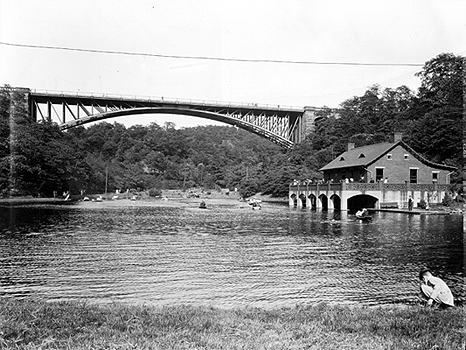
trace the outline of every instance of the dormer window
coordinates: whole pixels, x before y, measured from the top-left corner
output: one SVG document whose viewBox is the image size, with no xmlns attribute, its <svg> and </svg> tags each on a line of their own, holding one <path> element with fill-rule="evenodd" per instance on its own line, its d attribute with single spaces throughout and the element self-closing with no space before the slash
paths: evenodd
<svg viewBox="0 0 466 350">
<path fill-rule="evenodd" d="M 359 156 L 359 158 L 365 158 L 365 155 L 361 153 Z"/>
<path fill-rule="evenodd" d="M 387 154 L 387 160 L 392 160 L 392 154 Z"/>
<path fill-rule="evenodd" d="M 341 156 L 340 161 L 345 161 L 345 159 L 346 158 L 342 157 Z"/>
</svg>

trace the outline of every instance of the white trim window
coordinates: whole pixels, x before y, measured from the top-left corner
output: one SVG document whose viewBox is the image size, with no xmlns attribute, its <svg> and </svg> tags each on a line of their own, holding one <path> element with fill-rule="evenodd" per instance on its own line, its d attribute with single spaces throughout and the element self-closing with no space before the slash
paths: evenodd
<svg viewBox="0 0 466 350">
<path fill-rule="evenodd" d="M 383 181 L 384 177 L 385 177 L 384 172 L 385 167 L 375 167 L 375 172 L 376 182 Z"/>
<path fill-rule="evenodd" d="M 410 167 L 409 170 L 409 182 L 412 183 L 418 183 L 418 176 L 419 168 L 415 167 Z"/>
</svg>

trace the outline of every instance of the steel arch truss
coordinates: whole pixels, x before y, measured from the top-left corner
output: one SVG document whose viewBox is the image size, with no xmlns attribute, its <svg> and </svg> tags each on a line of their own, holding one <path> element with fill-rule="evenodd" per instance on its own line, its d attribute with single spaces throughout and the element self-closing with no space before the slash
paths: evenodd
<svg viewBox="0 0 466 350">
<path fill-rule="evenodd" d="M 163 99 L 156 100 L 137 98 L 117 98 L 55 94 L 29 92 L 29 107 L 31 116 L 37 121 L 55 122 L 64 130 L 73 127 L 105 119 L 123 116 L 147 114 L 170 114 L 191 116 L 215 120 L 239 127 L 264 137 L 281 146 L 288 149 L 292 148 L 294 131 L 302 118 L 303 110 L 296 108 L 283 108 L 272 106 L 262 106 L 254 104 L 247 104 L 243 105 L 199 102 L 175 100 L 168 101 Z"/>
</svg>

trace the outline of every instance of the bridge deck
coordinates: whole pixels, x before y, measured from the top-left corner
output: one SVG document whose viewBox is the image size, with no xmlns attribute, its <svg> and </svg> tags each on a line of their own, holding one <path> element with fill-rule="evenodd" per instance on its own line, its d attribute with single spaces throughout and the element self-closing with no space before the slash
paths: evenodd
<svg viewBox="0 0 466 350">
<path fill-rule="evenodd" d="M 230 102 L 189 99 L 170 98 L 130 95 L 102 94 L 66 93 L 52 93 L 45 91 L 31 90 L 29 93 L 30 97 L 37 103 L 42 104 L 52 103 L 53 104 L 60 104 L 64 102 L 71 104 L 75 104 L 80 101 L 84 105 L 93 103 L 106 104 L 125 104 L 132 105 L 139 104 L 144 107 L 153 106 L 187 106 L 205 108 L 229 108 L 259 111 L 269 111 L 281 114 L 286 114 L 291 113 L 302 114 L 304 109 L 300 107 L 281 105 L 276 105 L 252 103 Z"/>
</svg>

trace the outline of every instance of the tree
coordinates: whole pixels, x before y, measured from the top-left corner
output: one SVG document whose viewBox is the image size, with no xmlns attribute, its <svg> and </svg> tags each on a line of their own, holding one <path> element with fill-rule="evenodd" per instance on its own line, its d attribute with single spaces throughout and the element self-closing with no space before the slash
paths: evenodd
<svg viewBox="0 0 466 350">
<path fill-rule="evenodd" d="M 463 123 L 464 103 L 463 99 L 465 72 L 466 67 L 465 58 L 447 53 L 443 53 L 428 61 L 417 75 L 421 80 L 421 85 L 419 89 L 417 102 L 414 107 L 421 116 L 414 123 L 409 136 L 409 142 L 415 150 L 438 162 L 444 162 L 462 168 Z"/>
<path fill-rule="evenodd" d="M 259 192 L 261 192 L 261 188 L 257 178 L 247 178 L 249 179 L 243 178 L 245 179 L 242 179 L 239 185 L 239 191 L 238 189 L 239 195 L 243 198 L 247 198 L 252 196 Z"/>
<path fill-rule="evenodd" d="M 421 103 L 425 105 L 428 110 L 439 108 L 446 106 L 463 108 L 464 80 L 466 65 L 465 57 L 457 56 L 451 53 L 443 53 L 426 62 L 422 70 L 415 75 L 421 78 L 421 86 L 419 89 L 419 96 Z"/>
<path fill-rule="evenodd" d="M 412 147 L 428 157 L 431 160 L 438 163 L 444 163 L 455 166 L 461 167 L 463 159 L 462 149 L 461 148 L 463 139 L 462 138 L 463 127 L 462 120 L 462 116 L 459 110 L 453 107 L 446 106 L 441 108 L 437 108 L 425 114 L 420 120 L 416 122 L 412 132 L 409 136 L 409 142 Z"/>
<path fill-rule="evenodd" d="M 78 162 L 76 154 L 72 148 L 64 142 L 64 136 L 56 125 L 49 124 L 31 123 L 16 129 L 16 139 L 15 146 L 12 150 L 12 158 L 14 164 L 11 175 L 15 180 L 16 188 L 26 193 L 45 195 L 51 196 L 54 191 L 68 191 L 76 179 L 76 176 L 80 173 L 76 166 Z"/>
<path fill-rule="evenodd" d="M 0 96 L 0 114 L 1 118 L 0 125 L 0 143 L 3 149 L 0 154 L 0 191 L 2 195 L 16 194 L 51 195 L 55 191 L 68 190 L 81 172 L 77 167 L 79 162 L 77 154 L 70 145 L 66 143 L 64 134 L 59 130 L 57 126 L 49 123 L 38 123 L 30 119 L 27 108 L 25 89 L 13 89 L 7 86 L 1 89 Z M 5 121 L 8 120 L 8 128 Z"/>
</svg>

